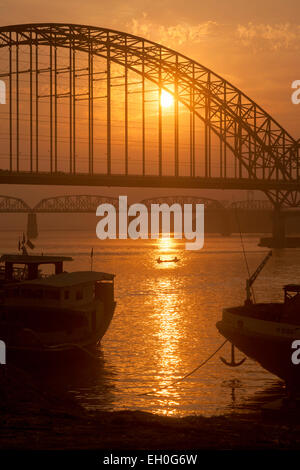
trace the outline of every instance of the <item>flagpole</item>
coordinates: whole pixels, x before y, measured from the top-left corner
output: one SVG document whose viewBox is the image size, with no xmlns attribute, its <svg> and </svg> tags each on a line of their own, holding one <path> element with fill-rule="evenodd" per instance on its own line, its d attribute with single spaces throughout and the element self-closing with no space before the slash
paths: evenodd
<svg viewBox="0 0 300 470">
<path fill-rule="evenodd" d="M 94 252 L 93 254 L 93 249 L 92 247 L 90 256 L 91 260 L 91 271 L 93 271 L 93 258 Z"/>
</svg>

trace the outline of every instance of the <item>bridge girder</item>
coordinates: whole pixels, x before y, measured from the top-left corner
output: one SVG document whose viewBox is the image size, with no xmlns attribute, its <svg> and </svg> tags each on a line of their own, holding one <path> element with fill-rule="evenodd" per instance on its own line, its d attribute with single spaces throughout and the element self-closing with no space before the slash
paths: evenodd
<svg viewBox="0 0 300 470">
<path fill-rule="evenodd" d="M 0 212 L 3 213 L 17 212 L 18 213 L 22 212 L 26 213 L 30 212 L 30 208 L 22 199 L 14 197 L 2 195 L 0 195 Z"/>
<path fill-rule="evenodd" d="M 112 204 L 117 210 L 119 207 L 119 199 L 115 197 L 96 195 L 89 195 L 83 194 L 81 195 L 62 195 L 53 197 L 45 198 L 38 202 L 34 207 L 30 207 L 26 202 L 19 198 L 4 195 L 0 195 L 0 213 L 7 213 L 14 212 L 19 213 L 65 213 L 69 212 L 74 213 L 94 213 L 100 204 Z M 179 204 L 183 207 L 184 204 L 204 204 L 206 209 L 219 209 L 266 210 L 271 210 L 277 207 L 275 201 L 267 200 L 242 200 L 229 203 L 228 201 L 221 201 L 214 199 L 200 196 L 180 195 L 174 195 L 170 196 L 158 196 L 141 200 L 140 203 L 145 205 L 149 209 L 152 204 L 167 204 L 170 206 L 173 204 Z M 281 207 L 290 208 L 290 209 L 299 207 L 299 196 L 297 192 L 290 192 L 291 200 L 285 202 L 281 200 Z M 283 198 L 287 195 L 283 192 L 280 196 Z M 279 193 L 274 193 L 274 197 Z"/>
<path fill-rule="evenodd" d="M 268 200 L 242 200 L 240 201 L 236 201 L 232 202 L 230 206 L 232 209 L 253 210 L 270 210 L 274 209 L 272 203 Z"/>
<path fill-rule="evenodd" d="M 118 198 L 112 197 L 101 196 L 93 195 L 66 195 L 62 196 L 53 197 L 42 199 L 39 203 L 35 205 L 32 211 L 36 213 L 71 213 L 95 213 L 97 208 L 101 204 L 112 204 L 117 210 L 119 202 Z"/>
<path fill-rule="evenodd" d="M 190 110 L 192 121 L 196 116 L 202 121 L 205 129 L 205 157 L 203 162 L 204 174 L 202 180 L 212 180 L 206 187 L 226 186 L 233 187 L 240 186 L 232 180 L 242 180 L 246 188 L 295 191 L 299 190 L 299 143 L 263 109 L 233 85 L 202 65 L 175 51 L 140 37 L 108 29 L 89 26 L 69 24 L 47 23 L 9 26 L 0 28 L 0 48 L 18 48 L 23 45 L 34 46 L 46 46 L 52 48 L 65 48 L 71 51 L 87 52 L 91 60 L 97 56 L 106 60 L 107 68 L 108 95 L 110 91 L 110 64 L 115 63 L 123 67 L 125 71 L 130 70 L 173 95 L 175 99 L 175 109 L 179 102 Z M 188 176 L 182 177 L 179 173 L 178 148 L 178 127 L 175 123 L 174 174 L 169 177 L 174 179 L 174 186 L 180 184 L 180 178 L 190 180 L 191 186 L 202 183 L 195 173 L 195 148 L 191 145 L 190 172 Z M 113 175 L 111 164 L 111 142 L 110 123 L 108 123 L 107 142 L 107 172 L 98 181 L 116 180 L 115 185 L 124 176 L 124 181 L 134 175 L 128 174 L 128 154 L 124 175 Z M 210 143 L 212 132 L 220 141 L 220 153 L 219 172 L 217 176 L 213 175 Z M 17 164 L 17 171 L 13 170 L 11 153 L 10 158 L 10 173 L 0 175 L 0 180 L 29 182 L 25 174 L 21 175 Z M 157 180 L 159 185 L 164 182 L 162 144 L 160 135 L 159 140 L 159 155 Z M 226 158 L 226 150 L 231 151 L 235 159 L 234 178 L 227 175 Z M 76 177 L 76 155 L 74 141 L 70 161 L 70 179 Z M 89 142 L 89 182 L 93 185 L 93 161 L 92 142 Z M 146 186 L 149 177 L 145 173 L 145 166 L 143 160 L 143 176 L 136 179 L 136 185 Z M 36 173 L 33 179 L 40 181 L 42 177 L 37 167 L 32 173 Z M 51 159 L 51 175 L 58 181 L 57 169 L 52 167 Z M 92 130 L 88 138 L 92 139 Z M 110 113 L 108 106 L 108 121 Z"/>
<path fill-rule="evenodd" d="M 291 208 L 295 208 L 300 207 L 300 192 L 297 190 L 278 190 L 276 191 L 272 190 L 268 190 L 270 191 L 266 191 L 266 194 L 275 209 Z"/>
<path fill-rule="evenodd" d="M 143 204 L 149 209 L 151 206 L 151 204 L 167 204 L 170 206 L 174 204 L 180 204 L 181 208 L 185 204 L 193 204 L 191 205 L 200 204 L 204 204 L 205 209 L 225 209 L 224 205 L 220 201 L 213 199 L 199 196 L 199 197 L 195 196 L 181 195 L 177 195 L 173 196 L 161 196 L 150 198 L 144 199 L 140 202 Z"/>
</svg>

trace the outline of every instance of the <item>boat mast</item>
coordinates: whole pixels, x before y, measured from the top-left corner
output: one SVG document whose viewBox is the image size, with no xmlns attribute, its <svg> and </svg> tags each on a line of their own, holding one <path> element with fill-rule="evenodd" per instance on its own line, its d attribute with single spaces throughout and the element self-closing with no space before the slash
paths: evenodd
<svg viewBox="0 0 300 470">
<path fill-rule="evenodd" d="M 256 279 L 263 268 L 266 264 L 269 259 L 272 255 L 272 251 L 271 249 L 268 253 L 257 268 L 255 272 L 250 276 L 250 278 L 246 280 L 246 304 L 252 303 L 251 288 Z"/>
</svg>

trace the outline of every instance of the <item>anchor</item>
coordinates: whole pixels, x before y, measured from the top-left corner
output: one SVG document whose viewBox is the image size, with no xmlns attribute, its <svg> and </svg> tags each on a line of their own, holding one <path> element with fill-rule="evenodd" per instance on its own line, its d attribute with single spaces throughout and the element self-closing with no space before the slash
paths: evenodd
<svg viewBox="0 0 300 470">
<path fill-rule="evenodd" d="M 234 344 L 231 344 L 231 362 L 228 362 L 225 358 L 221 357 L 220 358 L 224 364 L 225 364 L 231 367 L 237 367 L 244 363 L 246 359 L 246 357 L 239 361 L 240 362 L 235 362 L 235 349 Z"/>
</svg>

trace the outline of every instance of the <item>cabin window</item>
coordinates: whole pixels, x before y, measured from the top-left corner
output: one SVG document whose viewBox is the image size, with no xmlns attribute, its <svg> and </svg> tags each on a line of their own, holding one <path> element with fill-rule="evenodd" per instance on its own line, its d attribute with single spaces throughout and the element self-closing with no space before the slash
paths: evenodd
<svg viewBox="0 0 300 470">
<path fill-rule="evenodd" d="M 59 300 L 60 298 L 60 291 L 56 289 L 46 290 L 45 293 L 46 297 L 51 300 Z"/>
<path fill-rule="evenodd" d="M 83 299 L 83 291 L 82 289 L 78 289 L 76 292 L 76 300 L 80 300 Z"/>
<path fill-rule="evenodd" d="M 33 297 L 38 298 L 42 298 L 43 296 L 43 290 L 41 289 L 37 289 L 33 291 Z"/>
<path fill-rule="evenodd" d="M 13 289 L 10 294 L 12 297 L 18 297 L 19 295 L 19 289 L 17 288 L 15 289 Z"/>
<path fill-rule="evenodd" d="M 13 298 L 18 296 L 19 294 L 19 290 L 17 289 L 7 289 L 5 292 L 6 296 L 9 297 L 13 297 Z"/>
<path fill-rule="evenodd" d="M 64 298 L 65 300 L 69 299 L 69 292 L 70 291 L 66 290 L 64 292 Z"/>
<path fill-rule="evenodd" d="M 35 296 L 35 291 L 30 290 L 32 289 L 25 288 L 27 289 L 22 289 L 22 296 L 26 298 L 36 297 Z"/>
<path fill-rule="evenodd" d="M 39 299 L 43 297 L 43 290 L 41 289 L 35 289 L 23 288 L 21 291 L 21 295 L 26 298 L 39 298 Z"/>
<path fill-rule="evenodd" d="M 15 288 L 13 289 L 8 289 L 6 292 L 7 297 L 9 297 L 16 298 L 20 296 L 24 298 L 42 298 L 43 296 L 43 290 L 41 289 L 24 288 L 20 289 L 19 288 Z"/>
<path fill-rule="evenodd" d="M 52 296 L 51 298 L 55 300 L 59 300 L 60 298 L 60 291 L 58 290 L 54 290 L 56 291 L 52 291 Z"/>
</svg>

